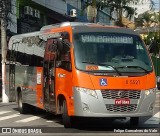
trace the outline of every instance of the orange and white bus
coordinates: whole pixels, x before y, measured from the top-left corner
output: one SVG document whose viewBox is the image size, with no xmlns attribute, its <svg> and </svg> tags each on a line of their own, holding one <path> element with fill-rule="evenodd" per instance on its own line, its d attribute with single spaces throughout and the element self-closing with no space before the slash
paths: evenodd
<svg viewBox="0 0 160 136">
<path fill-rule="evenodd" d="M 135 125 L 138 124 L 139 117 L 144 116 L 152 116 L 155 100 L 156 83 L 155 74 L 152 62 L 145 45 L 138 34 L 132 30 L 126 28 L 114 27 L 91 23 L 69 22 L 65 22 L 60 24 L 46 26 L 42 27 L 40 31 L 31 33 L 16 35 L 10 39 L 8 49 L 8 56 L 10 56 L 10 86 L 15 92 L 20 113 L 25 113 L 29 110 L 28 106 L 32 105 L 56 114 L 62 114 L 63 123 L 65 127 L 72 127 L 72 117 L 124 117 L 130 117 L 130 123 Z"/>
</svg>

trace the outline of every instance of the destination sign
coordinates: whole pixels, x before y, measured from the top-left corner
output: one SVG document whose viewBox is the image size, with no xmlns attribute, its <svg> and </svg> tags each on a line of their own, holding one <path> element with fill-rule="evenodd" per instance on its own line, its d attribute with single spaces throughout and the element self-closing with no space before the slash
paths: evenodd
<svg viewBox="0 0 160 136">
<path fill-rule="evenodd" d="M 129 44 L 133 44 L 133 37 L 125 36 L 109 36 L 95 35 L 81 35 L 81 41 L 84 43 L 116 43 Z"/>
</svg>

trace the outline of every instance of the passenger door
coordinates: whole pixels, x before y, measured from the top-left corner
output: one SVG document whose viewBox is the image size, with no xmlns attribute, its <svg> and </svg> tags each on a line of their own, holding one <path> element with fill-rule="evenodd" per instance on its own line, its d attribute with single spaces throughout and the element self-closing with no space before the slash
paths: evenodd
<svg viewBox="0 0 160 136">
<path fill-rule="evenodd" d="M 56 86 L 55 88 L 56 92 L 56 96 L 59 96 L 57 95 L 62 94 L 65 98 L 68 103 L 68 98 L 72 98 L 70 97 L 72 94 L 72 70 L 71 57 L 70 48 L 67 44 L 66 45 L 64 41 L 59 41 L 63 43 L 60 43 L 56 46 L 62 46 L 61 48 L 57 47 L 58 49 L 58 53 L 59 51 L 56 61 L 56 77 L 55 75 L 56 81 Z"/>
<path fill-rule="evenodd" d="M 54 43 L 55 39 L 48 39 L 45 47 L 44 61 L 43 68 L 43 75 L 44 83 L 43 87 L 44 93 L 44 105 L 45 109 L 46 109 L 53 112 L 55 111 L 55 86 L 54 88 L 55 84 L 55 77 L 54 79 L 55 67 L 56 49 Z"/>
</svg>

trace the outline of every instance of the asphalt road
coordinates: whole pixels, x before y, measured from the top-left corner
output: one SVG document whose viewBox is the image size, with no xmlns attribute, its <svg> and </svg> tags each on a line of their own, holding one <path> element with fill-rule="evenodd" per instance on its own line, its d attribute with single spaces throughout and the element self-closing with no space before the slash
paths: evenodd
<svg viewBox="0 0 160 136">
<path fill-rule="evenodd" d="M 17 135 L 17 133 L 41 133 L 37 135 L 93 135 L 125 135 L 136 135 L 144 135 L 144 132 L 146 132 L 145 135 L 155 135 L 159 136 L 159 133 L 157 133 L 158 128 L 160 128 L 160 92 L 157 92 L 156 104 L 155 105 L 154 112 L 154 116 L 150 118 L 141 117 L 140 122 L 138 126 L 130 126 L 129 119 L 130 118 L 122 119 L 117 119 L 115 120 L 103 118 L 95 119 L 78 118 L 74 119 L 76 120 L 75 126 L 76 127 L 67 129 L 63 127 L 60 116 L 56 116 L 39 109 L 33 108 L 31 113 L 23 115 L 18 113 L 17 104 L 15 103 L 10 103 L 6 104 L 0 103 L 0 135 L 2 135 L 2 131 L 3 131 L 3 135 L 8 135 L 10 132 L 15 133 L 11 135 Z"/>
</svg>

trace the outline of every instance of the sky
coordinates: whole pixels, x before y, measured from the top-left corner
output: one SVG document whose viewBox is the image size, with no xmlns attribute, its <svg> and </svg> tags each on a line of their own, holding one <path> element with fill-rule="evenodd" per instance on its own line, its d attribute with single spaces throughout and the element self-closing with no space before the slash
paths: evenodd
<svg viewBox="0 0 160 136">
<path fill-rule="evenodd" d="M 155 3 L 154 7 L 157 11 L 159 9 L 160 10 L 159 8 L 160 0 L 153 0 L 154 4 Z"/>
</svg>

